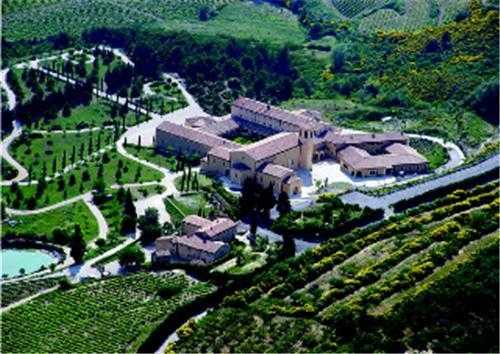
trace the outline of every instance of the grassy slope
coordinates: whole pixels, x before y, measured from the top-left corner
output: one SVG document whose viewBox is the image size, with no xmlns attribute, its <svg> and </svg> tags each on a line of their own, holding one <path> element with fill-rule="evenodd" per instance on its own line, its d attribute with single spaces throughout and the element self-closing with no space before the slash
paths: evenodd
<svg viewBox="0 0 500 354">
<path fill-rule="evenodd" d="M 45 213 L 26 216 L 17 216 L 9 217 L 9 223 L 2 223 L 2 236 L 11 232 L 18 234 L 32 234 L 37 235 L 50 236 L 55 228 L 65 229 L 71 234 L 73 231 L 73 224 L 80 224 L 85 241 L 89 241 L 96 237 L 98 233 L 98 228 L 97 223 L 93 215 L 84 203 L 80 201 L 76 203 L 50 211 Z M 15 225 L 9 225 L 15 222 Z"/>
</svg>

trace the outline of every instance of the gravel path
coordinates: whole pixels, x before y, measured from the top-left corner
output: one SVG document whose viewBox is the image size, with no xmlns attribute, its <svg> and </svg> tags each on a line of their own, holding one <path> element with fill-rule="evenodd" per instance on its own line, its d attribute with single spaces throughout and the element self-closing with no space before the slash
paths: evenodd
<svg viewBox="0 0 500 354">
<path fill-rule="evenodd" d="M 499 168 L 500 164 L 499 155 L 495 155 L 487 160 L 472 166 L 426 182 L 379 197 L 370 196 L 357 191 L 346 194 L 340 197 L 344 203 L 351 204 L 357 204 L 363 207 L 367 206 L 371 208 L 382 208 L 387 210 L 390 206 L 400 201 L 412 198 L 441 187 L 443 187 L 484 173 Z"/>
</svg>

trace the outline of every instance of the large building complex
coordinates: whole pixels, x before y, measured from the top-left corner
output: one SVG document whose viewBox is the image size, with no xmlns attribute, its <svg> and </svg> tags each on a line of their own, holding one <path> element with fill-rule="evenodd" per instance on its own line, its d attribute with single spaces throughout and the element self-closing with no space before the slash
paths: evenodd
<svg viewBox="0 0 500 354">
<path fill-rule="evenodd" d="M 197 117 L 187 120 L 185 125 L 181 125 L 165 122 L 157 128 L 156 147 L 161 150 L 168 150 L 202 156 L 202 171 L 209 174 L 228 177 L 233 183 L 241 185 L 246 178 L 254 178 L 265 187 L 272 185 L 276 194 L 284 191 L 290 194 L 300 194 L 302 182 L 294 171 L 301 169 L 310 170 L 314 162 L 327 158 L 336 159 L 344 172 L 354 177 L 380 176 L 407 173 L 421 173 L 427 171 L 427 160 L 408 145 L 408 137 L 401 133 L 365 134 L 340 134 L 337 129 L 321 121 L 319 117 L 305 112 L 290 112 L 252 99 L 240 97 L 234 103 L 229 117 L 220 118 L 212 117 Z M 246 145 L 240 145 L 229 139 L 239 132 L 261 137 L 259 141 Z"/>
</svg>

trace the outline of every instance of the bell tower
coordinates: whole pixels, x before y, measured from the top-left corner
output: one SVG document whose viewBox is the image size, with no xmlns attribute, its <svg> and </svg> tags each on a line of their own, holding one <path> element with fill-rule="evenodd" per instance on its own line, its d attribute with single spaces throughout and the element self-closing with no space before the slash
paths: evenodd
<svg viewBox="0 0 500 354">
<path fill-rule="evenodd" d="M 300 148 L 300 159 L 299 163 L 300 167 L 306 169 L 311 170 L 312 168 L 313 157 L 314 149 L 314 131 L 306 129 L 301 129 L 299 134 Z"/>
</svg>

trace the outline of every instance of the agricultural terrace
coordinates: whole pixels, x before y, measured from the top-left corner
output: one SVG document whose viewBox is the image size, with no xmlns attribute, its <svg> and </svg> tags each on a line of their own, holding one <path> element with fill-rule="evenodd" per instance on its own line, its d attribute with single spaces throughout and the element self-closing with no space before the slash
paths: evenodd
<svg viewBox="0 0 500 354">
<path fill-rule="evenodd" d="M 229 351 L 284 351 L 291 347 L 305 351 L 363 351 L 374 345 L 373 337 L 357 333 L 367 333 L 365 325 L 376 320 L 383 336 L 377 335 L 379 349 L 385 351 L 400 350 L 407 345 L 420 348 L 420 328 L 425 328 L 430 337 L 442 329 L 434 317 L 438 307 L 416 306 L 413 297 L 404 297 L 404 304 L 398 305 L 413 310 L 399 317 L 402 313 L 388 310 L 383 317 L 374 318 L 371 311 L 379 306 L 384 300 L 417 286 L 477 241 L 480 245 L 498 229 L 498 183 L 490 183 L 466 191 L 460 190 L 385 221 L 329 240 L 299 257 L 280 262 L 256 278 L 251 287 L 226 298 L 221 308 L 210 313 L 195 325 L 190 336 L 182 337 L 172 348 L 177 352 L 220 351 L 224 348 Z M 453 303 L 464 298 L 454 290 L 461 287 L 452 286 L 443 302 L 450 324 L 460 326 L 460 331 L 478 333 L 469 324 L 463 322 L 462 307 L 453 307 Z M 466 304 L 488 324 L 498 316 L 478 310 L 478 304 Z M 435 345 L 434 349 L 457 351 L 461 346 L 460 342 L 446 341 Z M 484 350 L 493 343 L 487 328 L 497 327 L 485 325 L 481 345 Z M 483 299 L 495 307 L 497 300 L 491 294 Z M 396 322 L 406 324 L 395 329 L 392 324 Z M 480 289 L 491 289 L 492 284 L 484 284 Z M 498 248 L 498 237 L 491 240 Z M 436 291 L 434 286 L 424 291 Z M 410 319 L 419 316 L 417 322 Z M 338 329 L 332 333 L 331 327 Z"/>
<path fill-rule="evenodd" d="M 24 6 L 9 5 L 4 17 L 5 37 L 11 41 L 26 39 L 41 39 L 51 36 L 56 36 L 62 32 L 78 37 L 86 30 L 105 27 L 110 28 L 121 28 L 125 26 L 130 28 L 159 29 L 163 31 L 187 31 L 195 34 L 226 35 L 230 33 L 239 38 L 252 39 L 282 43 L 286 42 L 301 43 L 305 38 L 305 34 L 296 17 L 286 10 L 274 7 L 268 4 L 256 4 L 250 1 L 241 3 L 234 0 L 197 0 L 193 1 L 175 0 L 159 3 L 153 0 L 123 0 L 119 2 L 112 0 L 89 0 L 82 2 L 77 0 L 41 2 L 37 0 L 31 0 Z M 31 21 L 36 17 L 38 21 Z"/>
<path fill-rule="evenodd" d="M 38 214 L 18 216 L 8 216 L 2 222 L 2 227 L 1 236 L 12 235 L 17 237 L 32 238 L 47 241 L 51 243 L 60 243 L 69 240 L 61 240 L 54 236 L 54 230 L 65 230 L 68 234 L 73 232 L 75 223 L 80 225 L 84 239 L 88 242 L 95 238 L 98 234 L 98 227 L 94 216 L 82 200 L 66 206 L 42 213 Z"/>
<path fill-rule="evenodd" d="M 68 290 L 58 290 L 42 296 L 22 306 L 12 309 L 3 315 L 3 350 L 11 352 L 131 352 L 136 351 L 153 329 L 179 308 L 213 292 L 215 288 L 205 283 L 195 283 L 182 275 L 170 273 L 138 273 L 132 275 L 82 283 Z"/>
</svg>

